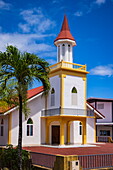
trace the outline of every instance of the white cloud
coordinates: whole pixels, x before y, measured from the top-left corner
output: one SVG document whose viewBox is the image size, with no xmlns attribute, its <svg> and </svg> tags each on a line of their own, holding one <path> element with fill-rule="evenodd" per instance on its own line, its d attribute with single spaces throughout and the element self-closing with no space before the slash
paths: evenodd
<svg viewBox="0 0 113 170">
<path fill-rule="evenodd" d="M 93 10 L 100 7 L 102 5 L 106 3 L 106 0 L 90 0 L 92 1 L 88 1 L 87 3 L 84 3 L 84 1 L 81 2 L 80 0 L 79 5 L 79 9 L 73 14 L 78 17 L 85 15 L 83 14 L 87 14 L 91 12 L 93 11 L 91 10 Z"/>
<path fill-rule="evenodd" d="M 110 65 L 102 66 L 97 66 L 94 68 L 90 70 L 90 74 L 94 75 L 105 76 L 109 76 L 109 77 L 113 75 L 113 64 L 108 64 Z"/>
<path fill-rule="evenodd" d="M 79 17 L 83 15 L 83 12 L 82 11 L 78 11 L 74 13 L 74 15 Z"/>
<path fill-rule="evenodd" d="M 0 9 L 9 10 L 10 9 L 12 5 L 9 3 L 4 2 L 6 1 L 0 0 Z"/>
<path fill-rule="evenodd" d="M 24 33 L 27 32 L 27 33 L 31 31 L 34 32 L 43 32 L 43 33 L 48 30 L 53 28 L 55 26 L 55 22 L 50 20 L 49 18 L 45 16 L 40 8 L 36 9 L 38 8 L 32 8 L 34 9 L 24 10 L 19 14 L 23 17 L 24 23 L 19 23 L 18 27 L 19 25 L 19 27 Z"/>
<path fill-rule="evenodd" d="M 21 30 L 24 30 L 22 31 L 26 33 L 30 32 L 30 28 L 28 24 L 24 24 L 20 23 L 18 25 Z"/>
<path fill-rule="evenodd" d="M 13 34 L 9 33 L 4 33 L 0 34 L 0 51 L 5 51 L 7 45 L 11 45 L 16 46 L 19 50 L 24 51 L 26 51 L 32 53 L 49 52 L 54 51 L 54 47 L 51 46 L 47 44 L 43 43 L 37 43 L 37 41 L 42 39 L 46 37 L 53 36 L 53 34 L 45 34 L 47 35 L 38 34 L 40 35 L 36 34 L 27 34 L 11 33 Z"/>
<path fill-rule="evenodd" d="M 106 1 L 107 0 L 97 0 L 94 2 L 98 5 L 104 4 Z"/>
</svg>

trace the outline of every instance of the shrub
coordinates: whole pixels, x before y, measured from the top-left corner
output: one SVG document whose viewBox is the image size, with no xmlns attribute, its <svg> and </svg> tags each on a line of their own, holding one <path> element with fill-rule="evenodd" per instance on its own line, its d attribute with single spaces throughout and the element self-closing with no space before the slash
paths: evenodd
<svg viewBox="0 0 113 170">
<path fill-rule="evenodd" d="M 10 170 L 17 170 L 18 168 L 18 150 L 17 146 L 15 149 L 12 145 L 7 145 L 5 149 L 0 150 L 0 167 L 1 169 L 8 168 Z M 28 152 L 24 150 L 22 150 L 22 162 L 23 166 L 22 169 L 25 170 L 29 170 L 33 169 L 31 167 L 31 163 L 30 156 Z"/>
</svg>

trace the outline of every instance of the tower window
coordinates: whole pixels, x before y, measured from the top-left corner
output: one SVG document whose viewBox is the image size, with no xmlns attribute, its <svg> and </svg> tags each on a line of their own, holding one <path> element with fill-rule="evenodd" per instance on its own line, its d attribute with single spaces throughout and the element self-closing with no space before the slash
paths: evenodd
<svg viewBox="0 0 113 170">
<path fill-rule="evenodd" d="M 71 92 L 72 94 L 71 93 L 72 97 L 72 103 L 71 101 L 72 105 L 77 105 L 77 89 L 74 87 L 73 87 Z"/>
<path fill-rule="evenodd" d="M 65 54 L 65 45 L 63 43 L 62 48 L 62 55 L 64 58 Z"/>
<path fill-rule="evenodd" d="M 2 119 L 0 123 L 0 136 L 3 136 L 4 134 L 4 120 Z"/>
<path fill-rule="evenodd" d="M 82 123 L 80 121 L 79 126 L 79 135 L 82 135 Z"/>
<path fill-rule="evenodd" d="M 52 88 L 51 93 L 51 106 L 54 106 L 55 104 L 55 92 L 54 88 Z"/>
<path fill-rule="evenodd" d="M 58 62 L 60 62 L 60 46 L 58 46 Z"/>
<path fill-rule="evenodd" d="M 33 122 L 31 118 L 29 118 L 27 122 L 27 136 L 33 136 Z"/>
</svg>

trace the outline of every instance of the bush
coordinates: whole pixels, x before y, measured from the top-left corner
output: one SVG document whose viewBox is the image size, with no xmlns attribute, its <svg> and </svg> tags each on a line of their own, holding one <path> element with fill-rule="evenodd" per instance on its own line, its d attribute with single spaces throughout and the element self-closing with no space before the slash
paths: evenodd
<svg viewBox="0 0 113 170">
<path fill-rule="evenodd" d="M 18 150 L 17 146 L 15 149 L 12 145 L 8 145 L 7 144 L 6 149 L 4 149 L 0 150 L 0 167 L 1 169 L 8 168 L 10 170 L 17 170 L 18 168 Z M 31 167 L 31 163 L 30 156 L 28 152 L 24 150 L 22 150 L 22 169 L 25 170 L 29 170 L 33 169 Z"/>
</svg>

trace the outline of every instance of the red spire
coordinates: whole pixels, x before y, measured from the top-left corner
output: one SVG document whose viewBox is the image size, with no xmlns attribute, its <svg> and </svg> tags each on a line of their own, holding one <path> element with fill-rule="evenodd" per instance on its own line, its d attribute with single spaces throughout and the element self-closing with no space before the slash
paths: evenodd
<svg viewBox="0 0 113 170">
<path fill-rule="evenodd" d="M 60 32 L 54 41 L 54 42 L 60 39 L 67 39 L 74 40 L 75 42 L 75 40 L 70 31 L 67 18 L 65 14 L 64 17 L 64 18 L 61 30 Z"/>
</svg>

